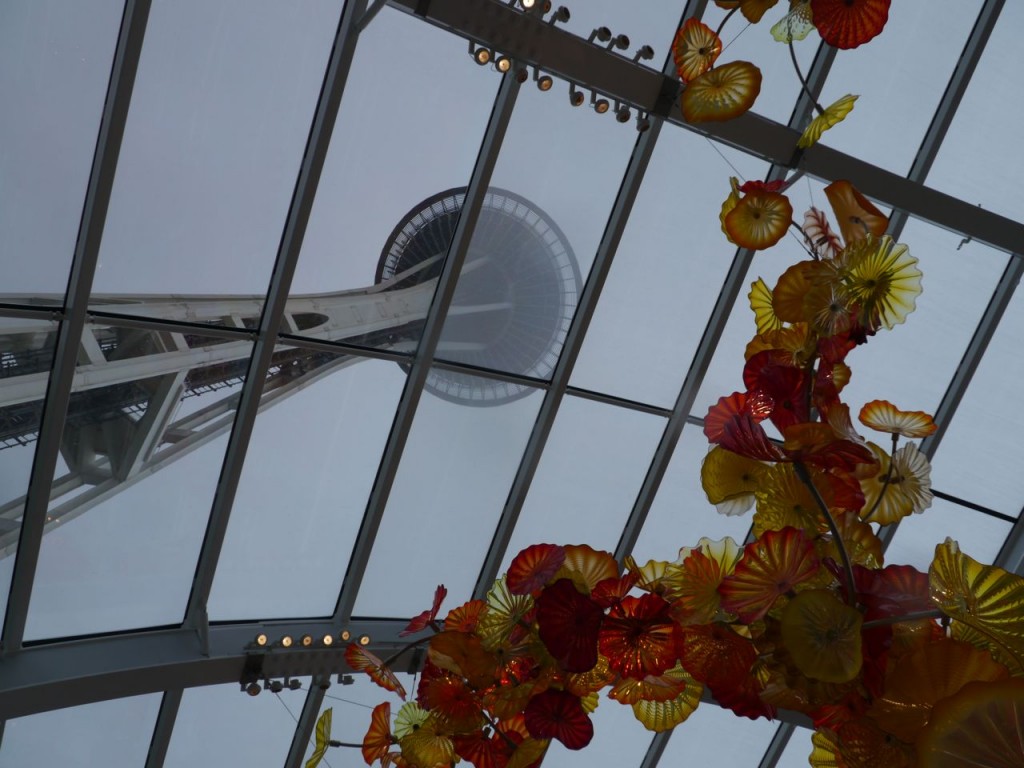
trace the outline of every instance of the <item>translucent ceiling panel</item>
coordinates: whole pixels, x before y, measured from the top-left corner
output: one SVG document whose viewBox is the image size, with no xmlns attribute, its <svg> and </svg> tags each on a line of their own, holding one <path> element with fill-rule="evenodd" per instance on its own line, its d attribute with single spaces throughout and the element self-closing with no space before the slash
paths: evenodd
<svg viewBox="0 0 1024 768">
<path fill-rule="evenodd" d="M 618 124 L 610 112 L 601 116 L 589 108 L 573 108 L 566 97 L 566 83 L 560 81 L 544 93 L 528 81 L 520 91 L 491 182 L 493 190 L 501 189 L 501 205 L 492 205 L 479 219 L 438 348 L 438 358 L 540 378 L 551 375 L 637 136 L 632 124 Z"/>
<path fill-rule="evenodd" d="M 60 453 L 67 466 L 67 478 L 54 484 L 25 633 L 31 639 L 102 632 L 181 622 L 237 402 L 232 386 L 244 380 L 251 343 L 204 336 L 152 332 L 110 325 L 86 326 L 86 344 L 75 380 Z M 180 415 L 182 401 L 214 393 L 221 395 L 200 410 Z"/>
<path fill-rule="evenodd" d="M 351 551 L 406 377 L 395 363 L 293 350 L 299 357 L 282 370 L 272 373 L 264 399 L 271 403 L 257 416 L 207 608 L 212 620 L 330 615 L 334 610 Z M 303 371 L 297 376 L 288 373 L 289 369 Z"/>
<path fill-rule="evenodd" d="M 1024 474 L 1020 470 L 1024 457 L 1018 415 L 1019 383 L 1024 374 L 1024 361 L 1020 353 L 1024 346 L 1024 296 L 1018 288 L 1003 317 L 934 457 L 932 474 L 933 484 L 948 493 L 1013 516 L 1018 515 L 1024 505 Z"/>
<path fill-rule="evenodd" d="M 667 125 L 661 132 L 572 375 L 573 385 L 663 407 L 672 407 L 736 249 L 722 235 L 719 219 L 720 202 L 729 192 L 729 176 L 735 174 L 719 151 L 748 178 L 762 178 L 767 170 L 765 164 L 725 147 L 714 148 L 704 137 Z"/>
<path fill-rule="evenodd" d="M 644 62 L 649 66 L 660 67 L 668 55 L 673 38 L 680 20 L 684 3 L 679 0 L 649 0 L 643 3 L 628 4 L 617 0 L 588 0 L 584 2 L 569 3 L 570 19 L 562 26 L 577 36 L 586 38 L 598 27 L 608 27 L 615 36 L 625 34 L 631 43 L 626 49 L 614 49 L 619 53 L 632 57 L 637 49 L 646 44 L 653 48 L 655 56 Z M 553 7 L 558 8 L 561 3 L 553 1 Z"/>
<path fill-rule="evenodd" d="M 50 711 L 6 721 L 0 751 L 0 764 L 7 766 L 60 766 L 64 768 L 92 768 L 99 765 L 109 768 L 139 768 L 145 764 L 161 701 L 160 693 L 116 699 Z"/>
<path fill-rule="evenodd" d="M 636 498 L 665 425 L 665 418 L 567 395 L 561 404 L 507 551 L 502 572 L 521 549 L 536 543 L 587 544 L 597 549 L 614 550 Z"/>
<path fill-rule="evenodd" d="M 824 107 L 847 94 L 859 95 L 854 111 L 844 124 L 829 131 L 821 142 L 894 172 L 904 175 L 909 169 L 960 56 L 981 5 L 981 0 L 935 0 L 926 4 L 896 3 L 889 8 L 889 18 L 883 34 L 856 49 L 838 51 L 820 100 Z"/>
<path fill-rule="evenodd" d="M 733 766 L 740 768 L 756 768 L 778 725 L 764 719 L 752 720 L 738 716 L 713 704 L 702 703 L 688 719 L 674 729 L 658 765 L 667 766 L 698 765 Z"/>
<path fill-rule="evenodd" d="M 163 294 L 265 293 L 271 272 L 340 13 L 341 0 L 229 0 L 212 4 L 203 0 L 156 1 L 150 13 L 94 283 L 96 293 Z"/>
<path fill-rule="evenodd" d="M 723 50 L 717 64 L 740 60 L 752 62 L 761 70 L 763 79 L 760 93 L 753 107 L 753 111 L 778 122 L 785 123 L 789 120 L 802 87 L 792 64 L 787 46 L 774 40 L 769 28 L 786 14 L 786 3 L 780 3 L 765 15 L 758 25 L 750 25 L 740 13 L 735 13 L 721 32 Z M 821 38 L 812 34 L 805 40 L 794 45 L 801 70 L 806 78 Z M 709 2 L 703 21 L 716 30 L 727 12 Z"/>
<path fill-rule="evenodd" d="M 386 6 L 360 35 L 292 286 L 290 309 L 305 316 L 296 318 L 295 332 L 319 338 L 409 350 L 414 350 L 462 204 L 462 194 L 443 194 L 467 186 L 501 79 L 497 71 L 476 65 L 467 52 L 466 41 Z M 384 281 L 387 289 L 368 290 Z"/>
<path fill-rule="evenodd" d="M 932 506 L 919 515 L 913 515 L 901 521 L 894 537 L 885 554 L 886 564 L 908 564 L 926 572 L 934 556 L 935 546 L 949 537 L 957 541 L 962 552 L 981 562 L 992 564 L 1011 528 L 1008 522 L 941 499 L 935 499 Z"/>
<path fill-rule="evenodd" d="M 1001 95 L 1019 93 L 1019 73 L 1024 65 L 1024 51 L 1020 44 L 1020 32 L 1024 25 L 1024 3 L 1004 3 L 989 41 L 927 179 L 928 185 L 994 212 L 1017 219 L 1024 208 L 1024 193 L 1019 182 L 1024 166 L 1024 156 L 1020 151 L 1019 126 L 1024 118 L 1024 104 L 1018 99 L 1004 99 Z"/>
<path fill-rule="evenodd" d="M 708 502 L 700 481 L 701 464 L 709 448 L 707 439 L 699 426 L 688 424 L 684 429 L 649 512 L 633 552 L 638 561 L 642 563 L 650 559 L 671 561 L 676 558 L 681 547 L 694 546 L 703 536 L 715 540 L 729 536 L 739 543 L 744 541 L 751 524 L 751 516 L 727 516 L 719 514 L 714 506 Z"/>
<path fill-rule="evenodd" d="M 644 728 L 634 715 L 632 707 L 610 699 L 602 692 L 598 707 L 590 716 L 593 723 L 594 735 L 590 743 L 582 750 L 574 751 L 566 749 L 560 742 L 553 740 L 543 760 L 543 767 L 548 768 L 619 768 L 625 766 L 640 766 L 652 740 L 654 734 Z"/>
<path fill-rule="evenodd" d="M 355 604 L 355 616 L 410 616 L 425 609 L 437 584 L 445 584 L 456 600 L 468 599 L 480 570 L 542 400 L 541 392 L 525 391 L 519 399 L 481 406 L 423 393 Z"/>
<path fill-rule="evenodd" d="M 63 0 L 9 0 L 0 5 L 0 103 L 4 104 L 0 132 L 0 261 L 4 276 L 1 301 L 23 303 L 62 301 L 82 212 L 82 208 L 123 8 L 124 0 L 98 0 L 88 3 L 68 3 Z M 24 293 L 18 298 L 7 294 Z"/>
<path fill-rule="evenodd" d="M 285 690 L 278 694 L 265 691 L 254 698 L 239 689 L 237 682 L 221 685 L 185 689 L 183 694 L 164 763 L 165 768 L 188 768 L 226 764 L 258 768 L 279 768 L 284 764 L 291 742 L 297 720 L 306 698 L 306 690 Z"/>
<path fill-rule="evenodd" d="M 334 685 L 326 691 L 320 713 L 327 709 L 332 709 L 331 739 L 350 744 L 361 744 L 370 723 L 372 708 L 387 701 L 391 703 L 392 721 L 403 702 L 395 695 L 374 684 L 366 674 L 351 675 L 352 683 L 345 685 Z M 361 764 L 362 756 L 352 747 L 329 748 L 322 765 L 344 766 Z M 395 673 L 404 688 L 413 696 L 416 686 L 416 678 L 412 675 Z M 312 738 L 304 756 L 302 766 L 309 759 L 314 749 L 314 742 Z M 400 751 L 396 744 L 394 751 Z"/>
<path fill-rule="evenodd" d="M 805 768 L 809 763 L 808 759 L 814 748 L 811 740 L 813 732 L 808 728 L 796 728 L 778 761 L 775 768 Z"/>
</svg>

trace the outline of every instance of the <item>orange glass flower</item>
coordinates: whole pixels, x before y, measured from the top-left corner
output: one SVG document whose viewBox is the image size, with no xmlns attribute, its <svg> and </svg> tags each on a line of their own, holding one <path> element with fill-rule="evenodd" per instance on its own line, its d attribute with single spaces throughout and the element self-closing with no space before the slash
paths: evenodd
<svg viewBox="0 0 1024 768">
<path fill-rule="evenodd" d="M 601 628 L 598 641 L 601 654 L 607 658 L 612 669 L 624 677 L 640 679 L 650 675 L 658 676 L 673 666 L 677 660 L 679 639 L 676 626 L 669 616 L 669 604 L 659 596 L 647 593 L 639 597 L 625 597 L 619 605 L 611 609 Z"/>
<path fill-rule="evenodd" d="M 822 114 L 816 116 L 806 127 L 797 144 L 798 148 L 808 148 L 818 142 L 825 131 L 842 122 L 851 111 L 858 96 L 848 94 L 827 107 Z"/>
<path fill-rule="evenodd" d="M 600 582 L 606 579 L 617 577 L 619 573 L 619 566 L 613 555 L 609 552 L 596 550 L 587 545 L 565 545 L 566 558 L 563 565 L 555 575 L 555 578 L 571 578 L 582 591 L 592 592 Z"/>
<path fill-rule="evenodd" d="M 995 768 L 1011 768 L 1024 764 L 1024 742 L 1021 738 L 1021 722 L 1024 709 L 1024 680 L 1015 679 L 996 683 L 973 682 L 965 685 L 956 695 L 936 704 L 928 725 L 917 739 L 917 747 L 921 764 L 931 768 L 960 768 L 964 766 L 991 766 Z"/>
<path fill-rule="evenodd" d="M 923 438 L 932 434 L 937 430 L 937 426 L 930 415 L 922 411 L 902 411 L 889 402 L 882 400 L 875 400 L 865 404 L 862 408 L 858 417 L 861 423 L 874 430 L 891 434 L 895 434 L 908 438 Z"/>
<path fill-rule="evenodd" d="M 854 679 L 860 671 L 862 662 L 861 633 L 862 617 L 858 611 L 840 601 L 830 590 L 812 590 L 798 594 L 789 601 L 782 614 L 781 630 L 783 641 L 796 667 L 808 677 L 826 682 L 843 683 Z"/>
<path fill-rule="evenodd" d="M 741 247 L 759 251 L 768 248 L 779 242 L 785 234 L 792 221 L 793 209 L 788 199 L 783 193 L 767 190 L 755 190 L 744 195 L 736 206 L 725 216 L 725 226 L 731 241 Z"/>
<path fill-rule="evenodd" d="M 744 61 L 734 61 L 714 68 L 698 76 L 688 83 L 681 97 L 681 103 L 684 119 L 691 123 L 731 120 L 747 112 L 755 102 L 761 87 L 761 72 L 754 64 Z"/>
<path fill-rule="evenodd" d="M 512 561 L 506 574 L 506 582 L 509 592 L 515 595 L 533 594 L 548 584 L 565 561 L 565 548 L 551 544 L 536 544 L 528 547 L 520 552 Z"/>
<path fill-rule="evenodd" d="M 888 13 L 891 0 L 811 0 L 811 11 L 814 24 L 825 42 L 837 48 L 844 49 L 854 48 L 872 39 L 882 31 L 888 19 Z"/>
<path fill-rule="evenodd" d="M 743 16 L 751 23 L 759 23 L 765 12 L 777 4 L 778 0 L 715 0 L 717 6 L 721 8 L 730 10 L 735 8 L 739 8 Z"/>
<path fill-rule="evenodd" d="M 386 702 L 375 706 L 371 714 L 371 723 L 362 743 L 362 755 L 367 765 L 371 765 L 386 755 L 394 742 L 390 727 L 390 704 Z"/>
<path fill-rule="evenodd" d="M 578 750 L 589 744 L 593 736 L 593 724 L 584 710 L 579 698 L 565 691 L 550 689 L 533 697 L 524 711 L 525 724 L 531 736 L 536 739 L 556 739 L 569 749 Z"/>
<path fill-rule="evenodd" d="M 472 600 L 450 611 L 444 621 L 444 629 L 463 632 L 473 632 L 476 628 L 480 616 L 488 606 L 484 600 Z"/>
<path fill-rule="evenodd" d="M 780 531 L 768 531 L 744 548 L 744 554 L 732 575 L 725 578 L 719 588 L 722 599 L 722 607 L 738 616 L 742 622 L 749 624 L 762 618 L 771 608 L 779 597 L 789 592 L 796 586 L 814 577 L 819 570 L 819 562 L 814 551 L 813 542 L 804 535 L 803 531 L 793 528 L 785 528 Z"/>
<path fill-rule="evenodd" d="M 690 18 L 679 28 L 673 43 L 673 55 L 679 76 L 683 82 L 687 83 L 710 69 L 721 52 L 722 42 L 712 29 L 695 18 Z"/>
<path fill-rule="evenodd" d="M 920 513 L 931 506 L 933 499 L 930 480 L 930 465 L 925 455 L 912 443 L 905 444 L 891 457 L 877 445 L 868 443 L 879 464 L 879 473 L 860 480 L 860 485 L 864 493 L 865 501 L 860 517 L 867 522 L 885 525 L 894 523 L 911 514 Z"/>
<path fill-rule="evenodd" d="M 847 245 L 872 235 L 879 238 L 884 234 L 888 226 L 888 218 L 853 187 L 849 181 L 839 180 L 828 185 L 824 191 L 836 216 L 844 241 Z"/>
</svg>

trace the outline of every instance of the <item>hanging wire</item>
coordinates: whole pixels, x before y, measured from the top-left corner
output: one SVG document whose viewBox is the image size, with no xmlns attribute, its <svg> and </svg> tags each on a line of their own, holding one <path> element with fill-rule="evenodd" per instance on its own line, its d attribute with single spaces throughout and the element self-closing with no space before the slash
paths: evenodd
<svg viewBox="0 0 1024 768">
<path fill-rule="evenodd" d="M 292 718 L 294 722 L 298 725 L 298 719 L 285 702 L 278 692 L 274 691 L 275 696 Z M 322 762 L 329 768 L 333 768 L 325 755 L 322 759 Z M 311 736 L 308 740 L 308 744 L 315 747 L 315 742 Z M 308 693 L 309 689 L 304 687 L 299 689 L 305 691 Z"/>
<path fill-rule="evenodd" d="M 731 169 L 740 180 L 744 182 L 747 180 L 742 173 L 737 169 L 718 147 L 716 143 L 706 136 L 703 137 L 714 150 Z"/>
</svg>

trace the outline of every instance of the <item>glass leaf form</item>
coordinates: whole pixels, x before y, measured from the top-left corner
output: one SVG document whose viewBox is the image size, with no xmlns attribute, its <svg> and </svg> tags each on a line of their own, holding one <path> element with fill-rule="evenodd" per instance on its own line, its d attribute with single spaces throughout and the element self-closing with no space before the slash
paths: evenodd
<svg viewBox="0 0 1024 768">
<path fill-rule="evenodd" d="M 888 227 L 888 218 L 859 192 L 847 180 L 838 180 L 825 187 L 824 192 L 829 201 L 835 215 L 844 241 L 847 245 L 870 236 L 881 237 Z"/>
<path fill-rule="evenodd" d="M 756 100 L 761 88 L 761 72 L 754 64 L 744 61 L 735 61 L 714 68 L 696 77 L 686 86 L 681 98 L 683 116 L 687 122 L 694 123 L 731 120 L 747 112 Z"/>
<path fill-rule="evenodd" d="M 364 737 L 361 750 L 365 762 L 370 765 L 386 755 L 394 742 L 391 732 L 391 727 L 390 723 L 391 713 L 390 703 L 385 702 L 374 707 L 371 716 L 370 726 Z M 317 749 L 319 750 L 319 723 L 318 725 Z M 306 768 L 313 768 L 307 764 Z"/>
<path fill-rule="evenodd" d="M 810 0 L 799 0 L 791 3 L 790 11 L 770 29 L 771 36 L 778 42 L 786 43 L 802 41 L 815 29 L 810 8 Z"/>
<path fill-rule="evenodd" d="M 811 0 L 811 11 L 814 25 L 825 42 L 837 48 L 844 49 L 854 48 L 872 39 L 882 31 L 888 19 L 888 13 L 891 0 Z"/>
<path fill-rule="evenodd" d="M 798 148 L 807 148 L 817 143 L 825 131 L 842 122 L 851 111 L 858 96 L 848 94 L 827 107 L 822 114 L 816 116 L 807 126 L 797 144 Z"/>
<path fill-rule="evenodd" d="M 435 620 L 441 604 L 447 594 L 447 590 L 443 585 L 439 585 L 436 590 L 433 602 L 431 609 L 424 611 L 412 619 L 406 627 L 399 633 L 399 637 L 403 637 L 409 635 L 417 633 L 425 629 Z"/>
<path fill-rule="evenodd" d="M 948 616 L 971 627 L 1015 660 L 1011 672 L 1024 673 L 1024 579 L 997 567 L 983 565 L 961 553 L 956 542 L 949 538 L 938 546 L 929 573 L 931 595 L 937 606 Z"/>
<path fill-rule="evenodd" d="M 825 682 L 844 683 L 854 679 L 860 671 L 862 662 L 861 615 L 857 610 L 841 602 L 832 592 L 824 590 L 812 590 L 798 594 L 790 600 L 783 611 L 781 629 L 783 641 L 794 663 L 801 672 L 811 678 Z"/>
<path fill-rule="evenodd" d="M 931 415 L 921 411 L 903 411 L 897 408 L 890 402 L 882 400 L 873 400 L 863 406 L 858 417 L 861 423 L 870 428 L 877 431 L 898 435 L 908 438 L 923 438 L 931 435 L 938 429 Z"/>
<path fill-rule="evenodd" d="M 531 736 L 536 739 L 556 739 L 569 749 L 578 750 L 589 744 L 593 736 L 593 724 L 583 708 L 580 698 L 566 691 L 550 689 L 533 697 L 527 706 L 524 713 L 526 726 Z"/>
<path fill-rule="evenodd" d="M 379 686 L 395 693 L 404 700 L 407 694 L 401 683 L 391 670 L 384 666 L 382 660 L 364 648 L 354 643 L 350 643 L 347 647 L 345 653 L 345 659 L 351 669 L 358 672 L 364 672 Z"/>
<path fill-rule="evenodd" d="M 771 608 L 777 599 L 801 583 L 814 577 L 819 569 L 819 562 L 814 551 L 813 542 L 800 530 L 788 527 L 778 531 L 767 531 L 759 538 L 745 547 L 743 557 L 732 574 L 723 580 L 719 588 L 722 599 L 722 607 L 735 614 L 746 624 L 760 620 Z"/>
<path fill-rule="evenodd" d="M 997 683 L 967 683 L 958 694 L 937 704 L 928 725 L 918 739 L 917 746 L 921 764 L 934 768 L 961 768 L 965 766 L 983 766 L 987 768 L 1014 768 L 1024 764 L 1024 680 L 1010 680 Z"/>
<path fill-rule="evenodd" d="M 536 544 L 528 547 L 520 552 L 512 561 L 506 575 L 506 581 L 509 592 L 515 595 L 534 594 L 547 585 L 565 561 L 565 548 L 550 544 Z"/>
<path fill-rule="evenodd" d="M 316 768 L 323 758 L 329 746 L 331 730 L 332 712 L 332 708 L 328 708 L 322 712 L 316 723 L 315 732 L 315 743 L 314 750 L 310 757 L 305 764 L 305 768 Z M 367 761 L 369 765 L 378 758 L 375 757 Z M 363 750 L 364 758 L 366 754 L 365 739 Z"/>
<path fill-rule="evenodd" d="M 686 83 L 709 70 L 717 59 L 722 49 L 721 41 L 712 29 L 695 18 L 690 18 L 679 28 L 673 43 L 673 55 L 677 70 L 682 81 Z"/>
<path fill-rule="evenodd" d="M 536 616 L 539 636 L 550 653 L 568 672 L 577 673 L 587 672 L 594 667 L 598 659 L 598 634 L 604 619 L 604 611 L 600 605 L 578 591 L 571 579 L 560 579 L 542 591 L 536 602 L 537 610 Z"/>
</svg>

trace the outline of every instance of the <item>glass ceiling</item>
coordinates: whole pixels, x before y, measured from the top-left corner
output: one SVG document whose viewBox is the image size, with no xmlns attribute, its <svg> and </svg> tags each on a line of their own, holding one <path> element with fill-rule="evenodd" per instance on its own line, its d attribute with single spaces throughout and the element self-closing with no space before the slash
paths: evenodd
<svg viewBox="0 0 1024 768">
<path fill-rule="evenodd" d="M 621 54 L 593 44 L 582 61 L 529 42 L 529 25 L 494 33 L 497 0 L 99 0 L 7 0 L 0 16 L 0 255 L 6 268 L 0 290 L 0 605 L 4 610 L 0 664 L 0 763 L 134 768 L 200 764 L 303 765 L 317 713 L 332 705 L 337 737 L 357 742 L 382 692 L 361 677 L 325 688 L 332 676 L 298 659 L 288 671 L 298 687 L 251 698 L 239 692 L 247 646 L 256 635 L 364 633 L 383 656 L 399 645 L 397 633 L 442 582 L 456 601 L 482 595 L 519 548 L 538 541 L 591 544 L 626 557 L 669 559 L 702 536 L 744 538 L 749 521 L 717 516 L 700 491 L 701 418 L 715 398 L 739 388 L 739 359 L 752 326 L 744 293 L 758 275 L 770 282 L 801 253 L 795 241 L 753 258 L 724 241 L 716 219 L 731 174 L 754 180 L 786 171 L 765 133 L 694 133 L 673 110 L 653 113 L 673 31 L 684 17 L 703 14 L 714 24 L 723 11 L 701 0 L 570 0 L 565 34 L 586 39 L 601 24 L 631 39 Z M 999 0 L 894 3 L 887 32 L 866 48 L 825 57 L 808 41 L 798 53 L 803 70 L 818 67 L 823 102 L 860 92 L 856 115 L 824 137 L 837 167 L 857 176 L 922 262 L 925 290 L 909 323 L 858 354 L 847 398 L 852 409 L 877 396 L 934 412 L 944 429 L 921 447 L 933 458 L 934 508 L 891 531 L 890 558 L 920 567 L 947 534 L 974 557 L 1021 570 L 1024 449 L 1013 435 L 1024 332 L 1019 244 L 1024 242 L 1020 103 L 1005 100 L 1023 66 L 1024 6 Z M 579 755 L 553 746 L 543 765 L 644 766 L 702 757 L 722 765 L 801 766 L 809 749 L 806 729 L 742 720 L 707 704 L 672 735 L 653 737 L 609 700 L 596 712 L 596 743 Z M 730 55 L 758 62 L 766 76 L 758 112 L 773 124 L 802 119 L 787 52 L 759 28 L 730 24 Z M 795 211 L 822 200 L 824 149 L 798 157 L 807 173 L 790 189 Z M 515 54 L 530 76 L 523 85 L 468 56 L 466 39 Z M 634 109 L 627 123 L 569 103 L 567 78 Z M 502 267 L 517 242 L 545 255 L 512 274 Z M 556 77 L 547 93 L 533 84 L 534 66 Z M 325 765 L 350 764 L 355 756 L 330 750 Z M 650 113 L 651 129 L 636 131 L 636 108 Z M 645 43 L 655 57 L 629 63 Z"/>
</svg>

